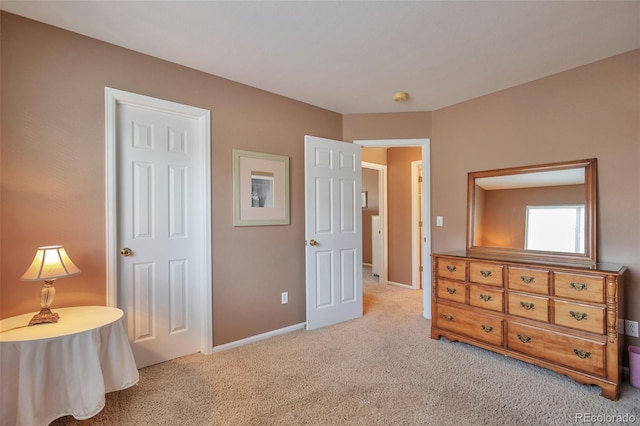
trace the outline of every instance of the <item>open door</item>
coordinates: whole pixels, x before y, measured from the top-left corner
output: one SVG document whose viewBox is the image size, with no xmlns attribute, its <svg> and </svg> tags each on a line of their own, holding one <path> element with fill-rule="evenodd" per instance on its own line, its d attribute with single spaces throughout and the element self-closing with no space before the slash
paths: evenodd
<svg viewBox="0 0 640 426">
<path fill-rule="evenodd" d="M 306 295 L 307 329 L 314 329 L 361 317 L 363 313 L 362 272 L 362 223 L 361 200 L 361 146 L 349 143 L 310 136 L 305 136 L 305 209 Z"/>
</svg>

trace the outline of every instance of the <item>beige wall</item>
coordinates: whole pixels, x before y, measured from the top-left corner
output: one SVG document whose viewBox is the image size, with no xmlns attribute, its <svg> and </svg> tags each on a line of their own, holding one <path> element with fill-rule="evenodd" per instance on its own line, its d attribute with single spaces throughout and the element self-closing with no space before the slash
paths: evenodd
<svg viewBox="0 0 640 426">
<path fill-rule="evenodd" d="M 387 149 L 385 148 L 369 148 L 363 147 L 361 151 L 362 155 L 361 157 L 361 161 L 366 162 L 373 163 L 381 165 L 386 165 L 387 159 L 386 161 Z"/>
<path fill-rule="evenodd" d="M 216 345 L 302 322 L 305 318 L 303 227 L 303 135 L 308 134 L 343 140 L 431 137 L 431 175 L 432 218 L 444 215 L 444 227 L 432 227 L 432 247 L 436 251 L 464 248 L 466 231 L 466 175 L 471 171 L 598 157 L 598 259 L 626 264 L 630 269 L 627 279 L 627 318 L 640 321 L 640 250 L 640 167 L 640 50 L 612 58 L 433 112 L 348 115 L 344 116 L 2 12 L 1 17 L 1 138 L 0 317 L 37 310 L 39 284 L 18 281 L 39 244 L 63 243 L 83 274 L 59 281 L 55 307 L 105 303 L 104 122 L 104 86 L 108 86 L 209 109 L 212 115 L 212 192 L 214 339 Z M 233 228 L 232 221 L 231 150 L 237 148 L 291 156 L 291 226 Z M 280 305 L 281 291 L 289 291 L 289 305 Z M 246 259 L 252 259 L 252 268 L 246 268 Z"/>
<path fill-rule="evenodd" d="M 2 83 L 1 104 L 2 143 L 1 148 L 1 239 L 2 259 L 0 316 L 6 317 L 39 309 L 40 283 L 20 282 L 19 278 L 28 266 L 38 246 L 56 243 L 64 244 L 73 260 L 84 271 L 77 276 L 58 281 L 54 307 L 88 304 L 105 304 L 105 199 L 104 90 L 107 86 L 204 108 L 211 110 L 212 158 L 212 247 L 214 344 L 218 345 L 305 321 L 303 143 L 305 133 L 340 140 L 342 133 L 342 118 L 338 114 L 32 21 L 2 12 L 1 18 Z M 290 156 L 291 226 L 232 227 L 232 148 Z M 289 291 L 289 304 L 281 305 L 279 294 Z"/>
<path fill-rule="evenodd" d="M 466 225 L 466 180 L 468 172 L 526 165 L 592 158 L 598 159 L 598 257 L 600 261 L 621 263 L 629 267 L 626 285 L 626 319 L 640 320 L 640 240 L 640 112 L 640 49 L 631 52 L 433 112 L 433 132 L 431 141 L 432 217 L 444 215 L 444 227 L 431 226 L 434 252 L 464 248 Z M 639 344 L 640 339 L 628 339 L 628 343 Z"/>
<path fill-rule="evenodd" d="M 412 112 L 410 113 L 386 113 L 364 114 L 348 114 L 343 116 L 343 140 L 347 141 L 377 139 L 397 139 L 430 138 L 432 129 L 432 112 Z"/>
<path fill-rule="evenodd" d="M 388 192 L 387 196 L 388 206 L 388 280 L 398 284 L 412 285 L 412 254 L 413 250 L 412 235 L 412 208 L 411 175 L 411 162 L 422 160 L 422 149 L 418 147 L 406 147 L 404 148 L 389 148 L 387 155 Z"/>
</svg>

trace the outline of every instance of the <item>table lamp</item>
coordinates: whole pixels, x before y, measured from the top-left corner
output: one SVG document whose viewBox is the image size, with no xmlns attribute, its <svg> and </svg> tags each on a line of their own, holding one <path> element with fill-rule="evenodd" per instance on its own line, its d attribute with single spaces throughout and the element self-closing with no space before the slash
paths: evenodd
<svg viewBox="0 0 640 426">
<path fill-rule="evenodd" d="M 32 318 L 29 325 L 33 325 L 45 323 L 57 323 L 59 318 L 58 314 L 51 311 L 50 307 L 55 295 L 55 288 L 53 284 L 56 278 L 62 278 L 80 273 L 81 271 L 71 260 L 68 256 L 64 248 L 60 245 L 50 246 L 39 247 L 31 265 L 23 275 L 20 280 L 27 281 L 35 281 L 44 280 L 44 284 L 41 291 L 40 301 L 41 311 Z"/>
</svg>

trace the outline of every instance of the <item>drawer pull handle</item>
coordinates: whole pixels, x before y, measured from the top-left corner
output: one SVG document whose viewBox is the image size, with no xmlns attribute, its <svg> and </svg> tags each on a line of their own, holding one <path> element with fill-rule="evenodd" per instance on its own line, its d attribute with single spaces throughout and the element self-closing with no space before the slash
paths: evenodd
<svg viewBox="0 0 640 426">
<path fill-rule="evenodd" d="M 480 274 L 485 278 L 487 278 L 491 276 L 492 275 L 492 271 L 488 270 L 479 270 Z"/>
<path fill-rule="evenodd" d="M 520 276 L 521 281 L 522 281 L 526 284 L 531 284 L 535 282 L 535 277 L 531 276 L 526 276 L 522 275 L 524 276 Z"/>
<path fill-rule="evenodd" d="M 517 334 L 518 339 L 523 343 L 529 343 L 531 341 L 531 337 L 525 335 L 519 334 Z"/>
<path fill-rule="evenodd" d="M 452 315 L 443 314 L 442 317 L 444 320 L 449 322 L 453 320 L 454 319 Z"/>
<path fill-rule="evenodd" d="M 446 268 L 448 272 L 452 273 L 456 271 L 457 269 L 458 268 L 454 265 L 446 265 Z"/>
<path fill-rule="evenodd" d="M 486 332 L 487 333 L 489 333 L 493 331 L 493 327 L 491 326 L 485 325 L 481 325 L 482 330 Z"/>
<path fill-rule="evenodd" d="M 494 298 L 490 295 L 480 294 L 479 297 L 485 302 L 491 301 Z"/>
<path fill-rule="evenodd" d="M 581 350 L 577 349 L 574 348 L 573 350 L 574 354 L 578 356 L 579 358 L 584 359 L 590 358 L 591 353 L 587 351 L 580 349 Z"/>
<path fill-rule="evenodd" d="M 520 302 L 521 307 L 525 309 L 525 310 L 529 310 L 534 309 L 534 303 L 528 302 Z"/>
<path fill-rule="evenodd" d="M 456 289 L 454 288 L 452 288 L 446 287 L 446 291 L 450 294 L 452 295 L 456 293 Z"/>
<path fill-rule="evenodd" d="M 570 316 L 577 320 L 577 321 L 586 320 L 587 318 L 587 313 L 583 313 L 575 311 L 570 311 Z"/>
<path fill-rule="evenodd" d="M 570 285 L 571 288 L 577 291 L 580 291 L 587 290 L 587 283 L 577 283 L 571 282 Z"/>
</svg>

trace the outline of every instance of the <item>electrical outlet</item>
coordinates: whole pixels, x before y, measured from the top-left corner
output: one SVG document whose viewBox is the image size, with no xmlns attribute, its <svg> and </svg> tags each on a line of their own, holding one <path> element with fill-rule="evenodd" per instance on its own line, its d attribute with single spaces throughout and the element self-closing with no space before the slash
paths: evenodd
<svg viewBox="0 0 640 426">
<path fill-rule="evenodd" d="M 281 303 L 283 304 L 287 304 L 288 302 L 288 292 L 283 292 L 281 295 Z"/>
<path fill-rule="evenodd" d="M 639 337 L 638 321 L 625 320 L 625 334 L 632 337 Z"/>
</svg>

